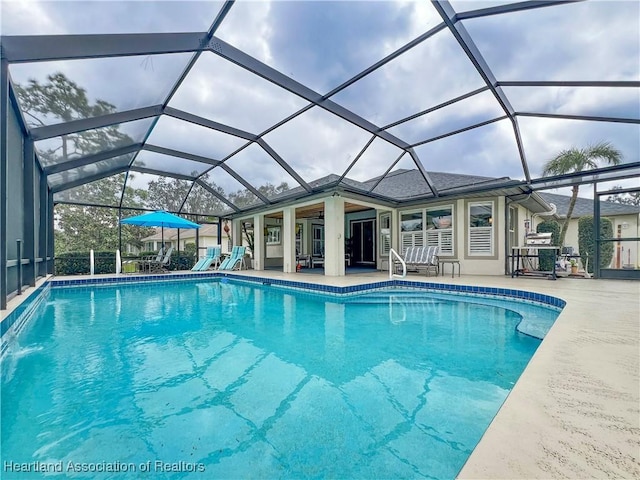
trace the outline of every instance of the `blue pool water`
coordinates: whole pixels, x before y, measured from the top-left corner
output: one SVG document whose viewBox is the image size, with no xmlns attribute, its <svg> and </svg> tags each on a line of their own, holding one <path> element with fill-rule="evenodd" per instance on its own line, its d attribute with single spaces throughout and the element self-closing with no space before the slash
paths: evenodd
<svg viewBox="0 0 640 480">
<path fill-rule="evenodd" d="M 57 474 L 65 478 L 149 478 L 147 471 L 165 478 L 453 478 L 463 465 L 541 341 L 515 330 L 523 315 L 554 318 L 558 313 L 535 305 L 503 303 L 476 298 L 452 297 L 413 291 L 380 291 L 340 298 L 218 281 L 80 288 L 55 288 L 11 346 L 2 363 L 2 478 L 42 478 Z M 15 469 L 31 468 L 27 476 Z"/>
</svg>

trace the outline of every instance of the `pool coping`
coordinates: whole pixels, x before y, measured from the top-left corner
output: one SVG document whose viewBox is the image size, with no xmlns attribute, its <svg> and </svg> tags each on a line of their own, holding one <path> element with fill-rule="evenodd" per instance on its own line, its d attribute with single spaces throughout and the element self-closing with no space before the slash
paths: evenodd
<svg viewBox="0 0 640 480">
<path fill-rule="evenodd" d="M 0 322 L 0 358 L 5 354 L 10 340 L 6 335 L 15 336 L 22 329 L 27 318 L 41 302 L 46 293 L 52 288 L 69 288 L 124 285 L 130 284 L 184 281 L 195 281 L 204 279 L 221 280 L 226 279 L 256 285 L 266 285 L 293 289 L 301 291 L 311 291 L 323 294 L 343 296 L 396 287 L 406 288 L 429 292 L 495 298 L 499 299 L 510 298 L 519 302 L 533 303 L 561 311 L 567 302 L 557 297 L 522 290 L 488 287 L 473 285 L 455 285 L 440 283 L 394 279 L 348 286 L 326 285 L 295 280 L 289 280 L 216 272 L 209 272 L 202 274 L 187 274 L 113 276 L 95 277 L 75 279 L 62 279 L 50 278 L 29 294 L 23 303 Z M 542 340 L 540 336 L 520 328 L 519 324 L 515 327 L 519 332 Z"/>
<path fill-rule="evenodd" d="M 146 282 L 155 282 L 202 279 L 209 278 L 224 278 L 257 284 L 281 286 L 341 295 L 388 287 L 397 287 L 397 286 L 442 292 L 452 293 L 492 295 L 530 301 L 562 309 L 566 303 L 563 299 L 554 296 L 521 290 L 513 289 L 463 285 L 394 279 L 348 286 L 340 286 L 274 278 L 215 272 L 208 272 L 203 274 L 176 274 L 149 276 L 137 275 L 122 277 L 96 277 L 84 279 L 77 279 L 59 280 L 54 278 L 50 280 L 51 286 L 56 287 L 111 285 Z"/>
</svg>

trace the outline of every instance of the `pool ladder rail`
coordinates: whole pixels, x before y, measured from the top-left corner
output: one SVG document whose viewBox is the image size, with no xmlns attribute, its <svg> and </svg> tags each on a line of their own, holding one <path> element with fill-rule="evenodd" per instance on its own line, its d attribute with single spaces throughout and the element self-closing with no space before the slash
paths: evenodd
<svg viewBox="0 0 640 480">
<path fill-rule="evenodd" d="M 402 257 L 392 248 L 390 249 L 389 274 L 389 279 L 398 278 L 405 278 L 407 273 L 406 263 Z M 394 274 L 395 266 L 395 262 L 393 256 L 401 263 L 402 267 L 402 274 Z"/>
</svg>

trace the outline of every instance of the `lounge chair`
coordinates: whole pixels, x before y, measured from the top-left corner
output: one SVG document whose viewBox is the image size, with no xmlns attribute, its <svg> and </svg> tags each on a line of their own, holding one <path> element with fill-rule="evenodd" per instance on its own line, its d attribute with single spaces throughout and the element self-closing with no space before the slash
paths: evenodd
<svg viewBox="0 0 640 480">
<path fill-rule="evenodd" d="M 244 261 L 246 247 L 242 246 L 234 246 L 231 253 L 229 257 L 222 262 L 218 268 L 218 270 L 234 270 L 237 266 L 240 271 L 244 265 L 246 269 Z"/>
<path fill-rule="evenodd" d="M 143 264 L 143 269 L 148 269 L 149 273 L 160 273 L 166 270 L 166 268 L 170 262 L 173 249 L 172 245 L 167 251 L 164 256 L 160 261 L 153 260 Z"/>
<path fill-rule="evenodd" d="M 211 265 L 217 266 L 220 262 L 221 250 L 221 246 L 216 246 L 214 247 L 207 247 L 206 256 L 201 259 L 193 266 L 192 271 L 205 271 L 209 269 Z"/>
</svg>

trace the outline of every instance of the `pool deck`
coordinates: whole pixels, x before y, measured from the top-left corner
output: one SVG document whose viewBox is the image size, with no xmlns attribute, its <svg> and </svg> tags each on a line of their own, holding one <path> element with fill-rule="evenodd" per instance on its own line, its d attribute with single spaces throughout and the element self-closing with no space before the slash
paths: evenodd
<svg viewBox="0 0 640 480">
<path fill-rule="evenodd" d="M 567 278 L 551 281 L 540 278 L 515 278 L 496 276 L 429 277 L 410 273 L 408 280 L 517 289 L 556 296 L 565 300 L 567 304 L 472 454 L 459 474 L 459 478 L 505 479 L 580 478 L 640 478 L 640 283 L 631 281 L 571 279 Z M 337 277 L 309 274 L 286 274 L 274 271 L 257 272 L 249 270 L 236 274 L 341 286 L 348 286 L 388 279 L 388 274 L 380 272 L 363 273 Z M 19 296 L 9 304 L 14 306 L 21 301 Z M 9 312 L 3 311 L 0 319 Z"/>
</svg>

